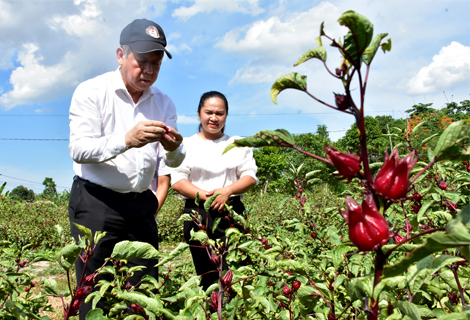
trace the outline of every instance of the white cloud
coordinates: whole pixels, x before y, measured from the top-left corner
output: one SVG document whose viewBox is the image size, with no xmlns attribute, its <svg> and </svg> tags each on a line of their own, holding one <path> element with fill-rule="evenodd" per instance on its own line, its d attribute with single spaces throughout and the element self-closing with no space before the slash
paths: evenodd
<svg viewBox="0 0 470 320">
<path fill-rule="evenodd" d="M 470 79 L 470 47 L 461 44 L 457 42 L 453 41 L 450 45 L 441 49 L 439 53 L 432 58 L 433 62 L 427 66 L 422 68 L 408 83 L 408 94 L 423 94 L 432 93 L 443 90 L 462 83 L 468 82 Z"/>
<path fill-rule="evenodd" d="M 194 117 L 190 117 L 185 115 L 178 115 L 178 119 L 177 123 L 180 124 L 195 124 L 199 123 L 199 121 L 198 119 Z"/>
<path fill-rule="evenodd" d="M 74 36 L 84 37 L 89 35 L 93 35 L 99 29 L 101 22 L 99 18 L 103 14 L 95 2 L 91 0 L 87 0 L 80 14 L 65 16 L 55 16 L 50 20 L 48 24 L 54 30 L 64 29 L 69 35 Z M 75 1 L 77 5 L 82 1 Z"/>
<path fill-rule="evenodd" d="M 314 40 L 319 34 L 320 24 L 324 21 L 327 28 L 327 32 L 332 38 L 345 33 L 335 20 L 341 14 L 338 8 L 329 2 L 322 2 L 317 6 L 283 20 L 279 17 L 275 16 L 265 20 L 257 21 L 251 25 L 229 31 L 215 46 L 227 52 L 252 58 L 248 64 L 237 71 L 236 75 L 230 82 L 240 82 L 257 83 L 272 80 L 283 74 L 282 69 L 291 70 L 294 62 L 308 50 L 317 46 Z"/>
<path fill-rule="evenodd" d="M 13 86 L 13 90 L 5 93 L 0 97 L 0 104 L 4 106 L 7 110 L 19 105 L 31 103 L 31 101 L 46 100 L 48 95 L 63 83 L 71 83 L 76 85 L 71 77 L 70 66 L 67 62 L 67 57 L 61 62 L 52 66 L 45 66 L 41 64 L 42 57 L 37 56 L 36 52 L 39 48 L 35 45 L 30 43 L 24 45 L 22 50 L 18 53 L 18 60 L 22 66 L 17 68 L 11 73 L 10 82 Z"/>
<path fill-rule="evenodd" d="M 176 17 L 186 20 L 195 15 L 199 13 L 209 13 L 215 10 L 223 12 L 239 12 L 247 14 L 257 15 L 265 11 L 259 5 L 257 0 L 231 0 L 227 1 L 213 0 L 194 0 L 194 4 L 188 8 L 183 6 L 175 10 L 171 16 Z"/>
</svg>

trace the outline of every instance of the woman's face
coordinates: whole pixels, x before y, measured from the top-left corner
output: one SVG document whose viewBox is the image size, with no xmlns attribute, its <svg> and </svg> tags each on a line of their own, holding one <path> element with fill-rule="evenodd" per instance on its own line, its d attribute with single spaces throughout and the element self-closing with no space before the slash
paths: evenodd
<svg viewBox="0 0 470 320">
<path fill-rule="evenodd" d="M 217 139 L 223 135 L 222 130 L 224 128 L 227 115 L 224 102 L 222 99 L 215 97 L 206 99 L 203 106 L 198 114 L 198 116 L 202 125 L 202 130 L 205 136 Z"/>
</svg>

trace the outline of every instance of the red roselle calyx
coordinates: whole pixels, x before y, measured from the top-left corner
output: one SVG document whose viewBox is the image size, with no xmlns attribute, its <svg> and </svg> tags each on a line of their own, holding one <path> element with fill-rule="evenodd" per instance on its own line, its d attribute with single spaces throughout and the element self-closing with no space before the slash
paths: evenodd
<svg viewBox="0 0 470 320">
<path fill-rule="evenodd" d="M 86 286 L 91 286 L 93 284 L 94 280 L 95 274 L 91 274 L 85 278 L 83 285 Z"/>
<path fill-rule="evenodd" d="M 299 290 L 300 286 L 301 286 L 301 282 L 299 281 L 295 281 L 293 284 L 293 289 L 297 290 L 295 291 Z"/>
<path fill-rule="evenodd" d="M 378 173 L 375 179 L 375 189 L 379 195 L 391 200 L 397 200 L 406 196 L 408 190 L 409 176 L 412 169 L 418 160 L 415 156 L 415 151 L 412 152 L 407 156 L 399 160 L 398 150 L 395 148 L 389 158 L 387 151 L 385 154 L 384 164 Z"/>
<path fill-rule="evenodd" d="M 74 300 L 73 304 L 70 306 L 69 307 L 70 309 L 69 316 L 76 316 L 78 314 L 79 308 L 81 304 L 82 300 Z"/>
<path fill-rule="evenodd" d="M 458 212 L 458 209 L 456 204 L 451 202 L 447 200 L 446 205 L 448 209 L 452 212 Z"/>
<path fill-rule="evenodd" d="M 398 232 L 397 234 L 393 236 L 395 244 L 398 244 L 406 240 L 406 238 L 401 235 Z"/>
<path fill-rule="evenodd" d="M 74 295 L 76 299 L 81 300 L 85 299 L 92 291 L 92 287 L 90 286 L 85 286 L 83 287 L 78 289 L 75 293 L 75 295 Z"/>
<path fill-rule="evenodd" d="M 130 305 L 130 309 L 135 313 L 141 313 L 143 308 L 137 304 L 135 303 L 133 303 Z"/>
<path fill-rule="evenodd" d="M 223 286 L 229 286 L 231 284 L 233 276 L 233 274 L 232 270 L 228 270 L 224 276 L 221 281 Z"/>
<path fill-rule="evenodd" d="M 220 259 L 217 255 L 213 253 L 210 258 L 210 261 L 214 266 L 219 267 L 220 265 Z"/>
<path fill-rule="evenodd" d="M 353 198 L 346 196 L 346 205 L 347 211 L 340 211 L 348 224 L 349 228 L 349 239 L 362 251 L 370 251 L 377 247 L 380 244 L 384 245 L 390 237 L 388 223 L 378 210 L 372 195 L 368 195 L 364 200 L 361 207 Z"/>
<path fill-rule="evenodd" d="M 342 178 L 347 179 L 349 183 L 352 178 L 356 177 L 361 167 L 361 157 L 353 154 L 348 154 L 340 152 L 333 147 L 329 146 L 325 146 L 326 155 L 331 164 L 337 169 Z"/>
<path fill-rule="evenodd" d="M 349 99 L 346 95 L 334 93 L 335 99 L 335 103 L 338 109 L 339 110 L 343 111 L 351 107 L 351 104 Z"/>
<path fill-rule="evenodd" d="M 211 294 L 211 300 L 210 307 L 213 309 L 217 310 L 218 308 L 218 293 L 214 291 Z"/>
<path fill-rule="evenodd" d="M 447 185 L 445 181 L 441 181 L 443 182 L 440 182 L 439 187 L 440 189 L 445 190 L 447 189 Z"/>
<path fill-rule="evenodd" d="M 287 296 L 287 295 L 291 294 L 292 291 L 291 290 L 287 285 L 283 284 L 283 294 Z"/>
</svg>

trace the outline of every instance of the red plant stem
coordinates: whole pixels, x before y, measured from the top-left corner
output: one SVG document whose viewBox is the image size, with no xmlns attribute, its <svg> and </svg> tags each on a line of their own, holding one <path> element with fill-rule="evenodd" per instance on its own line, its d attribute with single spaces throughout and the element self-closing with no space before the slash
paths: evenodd
<svg viewBox="0 0 470 320">
<path fill-rule="evenodd" d="M 460 296 L 462 305 L 463 307 L 467 307 L 466 306 L 464 295 L 464 291 L 460 283 L 457 272 L 458 267 L 452 267 L 451 269 L 454 275 L 455 281 L 456 281 Z"/>
<path fill-rule="evenodd" d="M 314 294 L 319 296 L 323 299 L 330 309 L 331 309 L 331 305 L 326 298 L 322 295 L 320 290 L 315 284 L 315 282 L 310 279 L 309 278 L 310 283 L 317 289 L 319 293 L 318 294 Z"/>
<path fill-rule="evenodd" d="M 353 114 L 352 112 L 345 110 L 340 110 L 337 108 L 329 104 L 324 102 L 321 100 L 317 98 L 313 95 L 307 91 L 305 91 L 310 97 L 322 104 L 335 110 L 343 112 L 349 114 Z"/>
<path fill-rule="evenodd" d="M 379 245 L 375 250 L 376 252 L 375 267 L 374 282 L 373 286 L 374 290 L 375 288 L 380 281 L 380 279 L 382 276 L 383 272 L 383 268 L 387 257 L 382 250 L 382 247 Z M 379 305 L 378 301 L 376 301 L 372 298 L 371 297 L 372 310 L 372 314 L 367 316 L 369 320 L 374 320 L 378 319 Z"/>
<path fill-rule="evenodd" d="M 336 75 L 337 74 L 333 74 L 329 69 L 325 61 L 322 60 L 322 62 L 323 62 L 326 69 L 330 74 L 331 75 L 336 78 L 339 79 L 341 79 L 341 77 Z"/>
<path fill-rule="evenodd" d="M 219 320 L 222 320 L 222 301 L 223 293 L 222 280 L 223 262 L 223 255 L 220 260 L 219 271 L 219 283 L 218 302 L 218 314 Z"/>
<path fill-rule="evenodd" d="M 210 320 L 210 317 L 207 312 L 205 308 L 204 307 L 203 303 L 200 303 L 201 306 L 205 313 L 207 319 Z"/>
<path fill-rule="evenodd" d="M 364 82 L 364 95 L 365 93 L 368 80 L 369 73 L 370 69 L 370 65 L 368 64 L 366 64 L 367 68 L 366 70 L 366 74 Z"/>
<path fill-rule="evenodd" d="M 407 235 L 407 237 L 405 238 L 409 239 L 410 237 L 409 230 L 409 226 L 410 226 L 407 216 L 405 208 L 404 210 L 404 205 L 402 200 L 401 204 L 402 208 L 405 218 L 405 223 Z"/>
<path fill-rule="evenodd" d="M 331 162 L 326 159 L 319 156 L 315 155 L 303 150 L 300 148 L 294 145 L 293 144 L 292 148 L 311 157 L 320 161 L 322 161 L 326 163 L 331 164 Z"/>
<path fill-rule="evenodd" d="M 388 258 L 393 251 L 394 251 L 400 246 L 415 238 L 417 238 L 425 234 L 434 233 L 432 232 L 442 231 L 446 230 L 446 227 L 440 227 L 442 228 L 430 229 L 428 230 L 413 236 L 406 240 L 396 245 L 397 246 L 391 249 L 385 254 L 386 258 Z"/>
<path fill-rule="evenodd" d="M 418 177 L 431 167 L 431 166 L 435 164 L 436 160 L 435 158 L 434 160 L 433 160 L 424 168 L 411 180 L 410 185 L 414 183 Z"/>
</svg>

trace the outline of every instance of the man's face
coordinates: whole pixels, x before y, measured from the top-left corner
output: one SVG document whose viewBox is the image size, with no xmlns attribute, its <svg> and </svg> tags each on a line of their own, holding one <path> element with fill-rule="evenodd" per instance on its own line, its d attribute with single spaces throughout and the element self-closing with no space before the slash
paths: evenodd
<svg viewBox="0 0 470 320">
<path fill-rule="evenodd" d="M 161 66 L 163 58 L 163 51 L 157 51 L 143 54 L 131 51 L 126 58 L 123 48 L 118 48 L 117 53 L 118 61 L 121 66 L 121 74 L 126 87 L 131 94 L 141 92 L 153 85 L 157 79 Z"/>
</svg>

